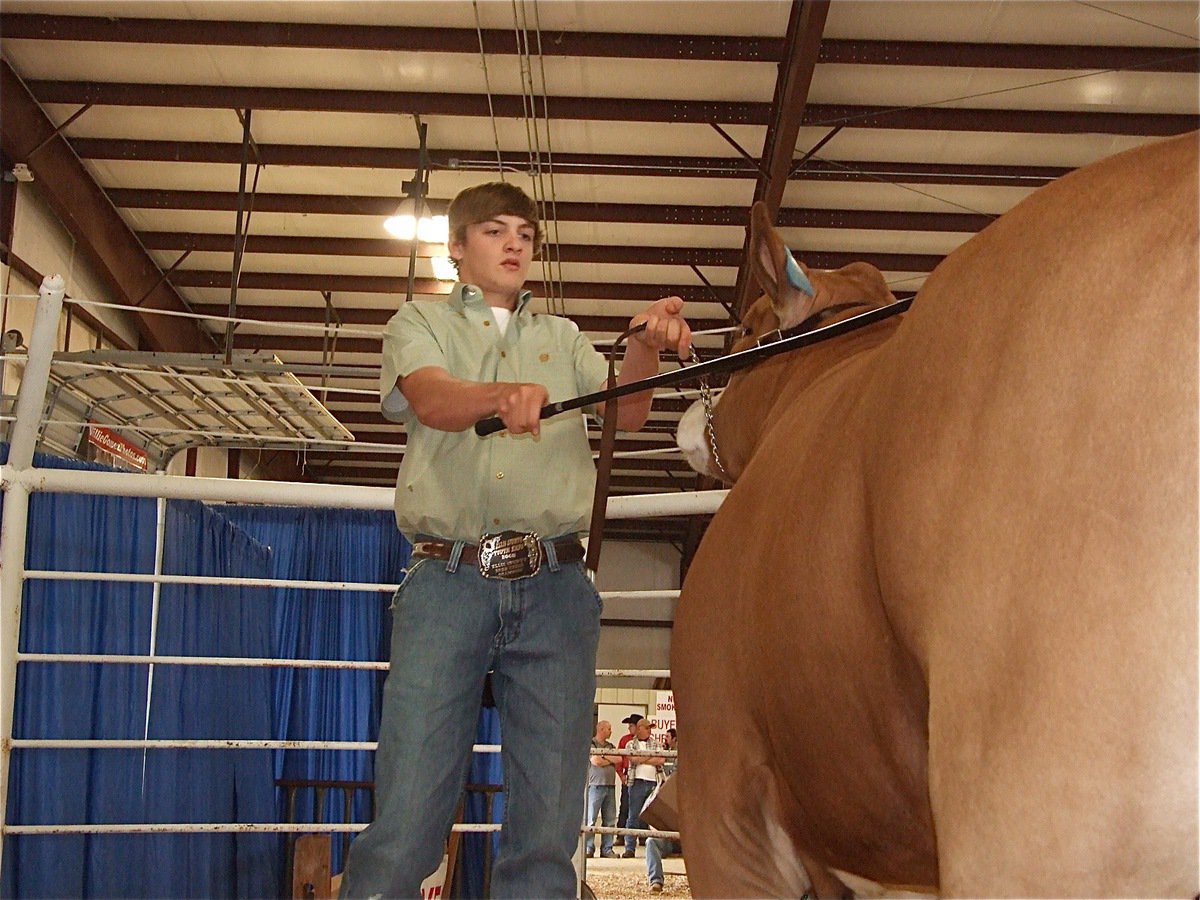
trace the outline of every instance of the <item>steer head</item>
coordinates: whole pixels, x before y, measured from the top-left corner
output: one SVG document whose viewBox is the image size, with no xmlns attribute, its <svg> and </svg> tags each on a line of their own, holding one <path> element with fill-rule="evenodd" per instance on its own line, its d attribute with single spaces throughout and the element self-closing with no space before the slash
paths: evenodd
<svg viewBox="0 0 1200 900">
<path fill-rule="evenodd" d="M 752 208 L 749 257 L 753 274 L 764 292 L 742 316 L 742 336 L 733 344 L 732 353 L 749 348 L 762 335 L 776 329 L 788 329 L 828 310 L 831 317 L 818 323 L 822 325 L 896 301 L 878 269 L 866 262 L 856 262 L 834 271 L 813 270 L 795 259 L 770 221 L 765 204 L 759 202 Z M 676 440 L 695 470 L 731 483 L 741 474 L 765 430 L 779 417 L 781 403 L 788 403 L 806 385 L 846 354 L 816 352 L 827 344 L 811 349 L 777 355 L 749 368 L 733 374 L 712 415 L 721 467 L 712 460 L 710 434 L 701 403 L 694 403 L 681 420 Z"/>
</svg>

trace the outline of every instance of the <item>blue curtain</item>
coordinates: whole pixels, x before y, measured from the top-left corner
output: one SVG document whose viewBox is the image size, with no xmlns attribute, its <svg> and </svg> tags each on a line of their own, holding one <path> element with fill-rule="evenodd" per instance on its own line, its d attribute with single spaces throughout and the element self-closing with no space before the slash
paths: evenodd
<svg viewBox="0 0 1200 900">
<path fill-rule="evenodd" d="M 202 821 L 276 821 L 278 808 L 269 751 L 218 751 L 30 750 L 13 753 L 7 820 L 25 824 Z M 5 897 L 264 897 L 278 894 L 281 877 L 281 843 L 278 835 L 140 835 L 11 836 L 6 839 L 1 887 Z M 142 738 L 146 729 L 147 665 L 39 663 L 19 666 L 14 734 L 24 738 Z M 38 493 L 31 498 L 27 561 L 29 568 L 149 572 L 154 569 L 155 500 Z M 149 652 L 152 586 L 115 583 L 29 581 L 25 588 L 20 647 L 27 652 L 142 654 Z M 155 666 L 149 737 L 270 737 L 270 677 L 264 670 Z M 163 586 L 158 623 L 158 653 L 248 656 L 271 656 L 271 592 L 262 590 Z M 213 511 L 193 502 L 168 505 L 165 571 L 171 573 L 262 577 L 268 572 L 268 552 Z M 38 455 L 37 466 L 98 470 L 102 467 Z"/>
<path fill-rule="evenodd" d="M 224 512 L 245 531 L 272 548 L 271 576 L 283 579 L 399 583 L 411 549 L 396 528 L 393 513 L 386 511 L 230 506 Z M 273 627 L 280 657 L 386 662 L 390 653 L 390 593 L 278 588 Z M 385 672 L 330 669 L 277 669 L 273 675 L 275 738 L 291 740 L 376 741 Z M 373 781 L 373 755 L 366 751 L 292 750 L 275 754 L 275 774 L 280 779 L 303 781 Z M 307 789 L 296 794 L 295 820 L 342 822 L 342 793 L 331 791 L 321 812 L 315 810 L 317 792 Z M 371 821 L 369 792 L 360 790 L 353 793 L 352 821 Z M 342 870 L 342 840 L 333 840 L 333 871 Z"/>
<path fill-rule="evenodd" d="M 24 663 L 18 667 L 14 716 L 15 738 L 141 738 L 145 707 L 146 671 L 140 666 Z M 154 500 L 42 494 L 31 496 L 26 561 L 28 568 L 152 572 L 155 534 Z M 130 751 L 18 750 L 12 753 L 7 821 L 24 824 L 77 823 L 126 820 L 132 800 L 141 796 L 140 753 Z M 122 583 L 28 581 L 25 586 L 19 646 L 26 652 L 145 654 L 149 648 L 151 586 Z M 5 838 L 3 890 L 5 897 L 86 897 L 98 875 L 94 851 L 123 839 L 86 835 L 65 836 L 17 836 Z M 38 455 L 36 466 L 83 469 L 90 467 Z M 7 460 L 8 446 L 2 445 L 0 453 Z"/>
<path fill-rule="evenodd" d="M 373 781 L 373 755 L 367 752 L 210 750 L 34 750 L 13 753 L 7 821 L 24 824 L 205 821 L 281 821 L 287 816 L 275 779 Z M 284 891 L 285 838 L 271 834 L 8 836 L 0 889 L 4 897 L 269 897 Z M 174 501 L 167 506 L 165 573 L 397 583 L 411 551 L 388 512 L 223 506 Z M 154 666 L 149 738 L 222 738 L 375 741 L 384 672 L 275 668 Z M 390 596 L 378 593 L 164 585 L 160 595 L 157 654 L 387 660 L 390 652 Z M 142 738 L 145 732 L 149 668 L 144 665 L 38 663 L 19 666 L 14 732 L 24 738 Z M 31 499 L 27 567 L 144 573 L 154 571 L 155 500 L 37 493 Z M 144 654 L 149 653 L 153 586 L 122 583 L 29 581 L 24 594 L 20 648 L 28 652 Z M 482 897 L 484 842 L 496 837 L 467 835 L 462 849 L 466 878 L 460 896 Z M 297 820 L 341 821 L 341 798 L 334 794 L 320 817 L 312 793 L 298 795 Z M 470 781 L 500 784 L 499 755 L 482 753 L 474 759 Z M 495 710 L 481 711 L 478 741 L 500 742 Z M 104 467 L 38 455 L 37 466 L 100 470 Z M 355 794 L 353 820 L 370 821 L 369 794 Z M 483 800 L 469 801 L 466 821 L 483 821 Z M 334 872 L 342 868 L 341 841 L 334 841 Z M 504 816 L 501 796 L 493 819 Z"/>
</svg>

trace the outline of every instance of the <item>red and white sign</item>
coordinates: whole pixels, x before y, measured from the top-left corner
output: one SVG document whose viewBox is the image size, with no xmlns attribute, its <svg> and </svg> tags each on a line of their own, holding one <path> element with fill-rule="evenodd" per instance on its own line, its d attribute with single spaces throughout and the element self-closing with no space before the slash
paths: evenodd
<svg viewBox="0 0 1200 900">
<path fill-rule="evenodd" d="M 655 737 L 660 743 L 669 728 L 676 728 L 676 715 L 673 691 L 657 691 L 656 696 L 656 708 L 650 717 Z"/>
<path fill-rule="evenodd" d="M 106 427 L 93 423 L 89 423 L 88 434 L 88 441 L 116 459 L 121 461 L 134 468 L 144 472 L 148 469 L 148 455 L 146 450 Z"/>
</svg>

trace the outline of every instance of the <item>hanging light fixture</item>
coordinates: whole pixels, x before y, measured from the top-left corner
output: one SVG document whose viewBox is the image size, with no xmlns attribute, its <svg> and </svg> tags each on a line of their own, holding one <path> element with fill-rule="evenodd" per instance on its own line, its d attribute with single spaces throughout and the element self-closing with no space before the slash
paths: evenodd
<svg viewBox="0 0 1200 900">
<path fill-rule="evenodd" d="M 419 141 L 417 168 L 412 179 L 401 183 L 403 197 L 394 214 L 383 221 L 385 230 L 398 239 L 410 242 L 407 300 L 412 300 L 415 287 L 415 271 L 418 243 L 446 245 L 449 237 L 448 216 L 434 215 L 427 202 L 429 166 L 427 150 L 427 127 L 417 116 L 415 120 Z M 457 280 L 457 275 L 447 253 L 442 252 L 430 256 L 437 280 Z"/>
<path fill-rule="evenodd" d="M 419 197 L 410 194 L 402 199 L 395 213 L 384 221 L 384 227 L 391 235 L 401 240 L 416 240 L 426 243 L 444 244 L 448 239 L 448 217 L 444 215 L 433 215 L 423 195 Z M 413 182 L 404 182 L 406 193 Z"/>
</svg>

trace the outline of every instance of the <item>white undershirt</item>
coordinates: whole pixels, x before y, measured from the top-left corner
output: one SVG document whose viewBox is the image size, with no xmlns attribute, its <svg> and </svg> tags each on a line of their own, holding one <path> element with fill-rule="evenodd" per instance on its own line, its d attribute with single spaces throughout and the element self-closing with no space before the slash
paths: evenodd
<svg viewBox="0 0 1200 900">
<path fill-rule="evenodd" d="M 492 307 L 491 309 L 501 335 L 505 334 L 507 327 L 512 315 L 512 310 L 502 307 Z"/>
</svg>

